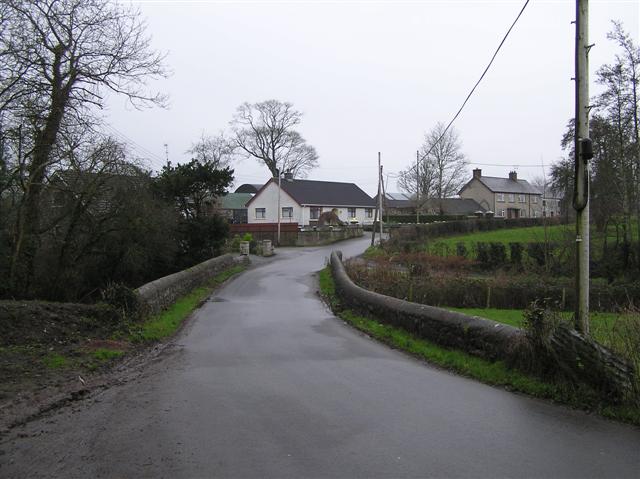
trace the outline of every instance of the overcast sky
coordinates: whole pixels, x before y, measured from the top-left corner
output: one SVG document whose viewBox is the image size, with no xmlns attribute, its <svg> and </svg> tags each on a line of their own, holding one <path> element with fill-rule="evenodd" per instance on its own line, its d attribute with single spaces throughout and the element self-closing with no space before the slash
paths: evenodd
<svg viewBox="0 0 640 479">
<path fill-rule="evenodd" d="M 387 191 L 397 191 L 393 176 L 413 162 L 424 135 L 437 121 L 449 122 L 484 69 L 525 0 L 465 1 L 202 1 L 134 1 L 146 19 L 155 48 L 168 53 L 167 62 L 174 74 L 152 86 L 170 95 L 170 108 L 135 111 L 121 99 L 113 99 L 104 115 L 115 133 L 126 139 L 134 155 L 147 159 L 150 169 L 158 170 L 164 162 L 166 143 L 172 163 L 188 161 L 187 148 L 202 135 L 229 129 L 229 122 L 239 104 L 274 99 L 290 102 L 305 115 L 299 131 L 318 150 L 320 167 L 309 173 L 309 179 L 354 182 L 370 194 L 375 195 L 377 154 L 380 150 L 385 173 L 390 175 Z M 454 125 L 470 163 L 468 168 L 480 167 L 489 176 L 505 176 L 514 167 L 522 179 L 542 175 L 563 153 L 558 143 L 574 110 L 573 69 L 575 0 L 532 0 L 484 79 Z M 590 41 L 595 44 L 590 56 L 591 94 L 598 92 L 594 74 L 599 66 L 612 61 L 617 49 L 606 37 L 613 18 L 622 21 L 637 43 L 639 38 L 640 4 L 637 0 L 590 0 Z M 236 183 L 264 183 L 268 178 L 268 169 L 251 158 L 235 163 Z"/>
</svg>

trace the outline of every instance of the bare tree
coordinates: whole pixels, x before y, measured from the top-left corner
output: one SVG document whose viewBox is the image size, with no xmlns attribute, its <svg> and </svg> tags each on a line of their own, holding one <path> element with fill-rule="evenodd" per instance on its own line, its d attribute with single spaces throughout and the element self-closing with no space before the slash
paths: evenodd
<svg viewBox="0 0 640 479">
<path fill-rule="evenodd" d="M 465 176 L 467 165 L 466 157 L 461 151 L 461 143 L 457 133 L 452 127 L 445 132 L 445 124 L 438 122 L 436 126 L 425 135 L 424 142 L 421 148 L 424 153 L 423 160 L 432 164 L 435 174 L 434 196 L 439 199 L 450 197 L 456 195 L 461 187 L 467 180 Z"/>
<path fill-rule="evenodd" d="M 413 197 L 419 196 L 420 205 L 429 198 L 434 197 L 436 172 L 431 163 L 424 161 L 419 161 L 417 165 L 415 164 L 404 170 L 399 173 L 398 186 L 401 190 Z M 419 195 L 415 194 L 419 191 Z"/>
<path fill-rule="evenodd" d="M 245 103 L 239 106 L 231 124 L 233 128 L 235 144 L 249 157 L 253 157 L 265 164 L 273 176 L 277 176 L 279 171 L 289 171 L 295 176 L 304 177 L 307 173 L 318 165 L 318 156 L 314 147 L 307 144 L 303 137 L 294 128 L 301 123 L 302 113 L 294 109 L 292 104 L 275 100 L 269 100 L 253 104 Z"/>
<path fill-rule="evenodd" d="M 192 144 L 191 148 L 187 151 L 191 156 L 192 159 L 202 164 L 210 164 L 219 169 L 229 166 L 232 163 L 235 150 L 233 140 L 226 138 L 224 132 L 220 131 L 216 136 L 208 136 L 203 133 L 198 141 Z"/>
<path fill-rule="evenodd" d="M 419 152 L 420 195 L 425 201 L 430 198 L 435 198 L 439 200 L 456 195 L 458 191 L 466 180 L 465 175 L 467 166 L 466 157 L 461 151 L 461 144 L 457 132 L 452 128 L 445 131 L 445 124 L 438 122 L 425 136 Z M 414 165 L 401 173 L 399 185 L 404 191 L 415 193 L 417 181 L 416 174 L 416 166 Z M 442 205 L 440 201 L 440 212 L 442 215 Z"/>
<path fill-rule="evenodd" d="M 108 0 L 5 0 L 0 9 L 2 22 L 0 40 L 0 111 L 11 125 L 25 125 L 25 151 L 19 161 L 24 164 L 23 188 L 24 192 L 17 217 L 9 279 L 19 293 L 24 293 L 33 272 L 32 261 L 37 244 L 36 237 L 40 220 L 39 203 L 48 168 L 54 155 L 57 138 L 64 125 L 85 122 L 93 107 L 101 108 L 104 103 L 103 94 L 105 90 L 125 95 L 136 107 L 163 104 L 163 96 L 145 91 L 146 83 L 149 78 L 166 76 L 163 56 L 153 51 L 138 11 Z"/>
</svg>

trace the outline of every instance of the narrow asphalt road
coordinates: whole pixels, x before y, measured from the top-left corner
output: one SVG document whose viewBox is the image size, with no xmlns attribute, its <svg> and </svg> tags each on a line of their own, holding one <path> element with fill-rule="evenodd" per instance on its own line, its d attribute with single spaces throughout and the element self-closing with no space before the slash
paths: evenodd
<svg viewBox="0 0 640 479">
<path fill-rule="evenodd" d="M 332 248 L 280 249 L 276 258 L 251 269 L 221 288 L 194 316 L 174 344 L 137 379 L 20 428 L 0 446 L 0 477 L 153 477 L 182 478 L 211 477 L 335 478 L 510 477 L 640 477 L 640 431 L 558 406 L 516 395 L 441 371 L 368 339 L 337 320 L 318 299 L 313 272 L 321 269 Z M 338 244 L 347 256 L 361 252 L 367 244 L 365 239 Z"/>
</svg>

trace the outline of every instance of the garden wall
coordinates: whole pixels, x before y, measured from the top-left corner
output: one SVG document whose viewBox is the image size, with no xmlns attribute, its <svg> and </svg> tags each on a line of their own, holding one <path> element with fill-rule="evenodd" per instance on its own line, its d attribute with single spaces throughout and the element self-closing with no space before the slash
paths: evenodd
<svg viewBox="0 0 640 479">
<path fill-rule="evenodd" d="M 363 236 L 363 225 L 325 226 L 312 228 L 306 227 L 300 231 L 297 223 L 281 223 L 280 246 L 317 246 L 324 245 L 343 240 Z M 250 233 L 254 240 L 260 241 L 266 239 L 271 240 L 273 245 L 277 245 L 277 223 L 252 223 L 250 224 L 234 224 L 230 225 L 230 231 L 232 235 Z"/>
<path fill-rule="evenodd" d="M 155 280 L 140 287 L 136 291 L 146 308 L 145 312 L 154 314 L 168 307 L 178 299 L 196 288 L 201 286 L 221 272 L 238 263 L 247 260 L 242 257 L 227 254 L 205 261 L 187 269 Z"/>
<path fill-rule="evenodd" d="M 304 230 L 298 232 L 296 246 L 315 246 L 324 245 L 343 240 L 363 236 L 363 228 L 359 225 L 348 225 L 348 226 L 325 228 L 319 227 L 314 230 Z"/>
</svg>

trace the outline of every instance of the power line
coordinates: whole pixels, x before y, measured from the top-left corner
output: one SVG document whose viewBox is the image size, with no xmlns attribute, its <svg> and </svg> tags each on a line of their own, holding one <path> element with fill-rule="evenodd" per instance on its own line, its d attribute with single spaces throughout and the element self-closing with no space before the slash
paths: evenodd
<svg viewBox="0 0 640 479">
<path fill-rule="evenodd" d="M 530 0 L 526 0 L 522 8 L 506 33 L 493 55 L 490 61 L 477 82 L 475 84 L 467 96 L 459 109 L 436 142 L 431 147 L 422 157 L 421 159 L 426 158 L 442 139 L 445 135 L 451 126 L 458 117 L 462 111 L 479 84 L 480 84 L 506 40 L 515 25 L 528 5 Z"/>
<path fill-rule="evenodd" d="M 103 125 L 109 132 L 128 145 L 134 151 L 143 154 L 140 156 L 145 156 L 157 161 L 163 164 L 164 161 L 160 156 L 152 152 L 146 148 L 139 144 L 111 125 L 105 121 Z"/>
</svg>

